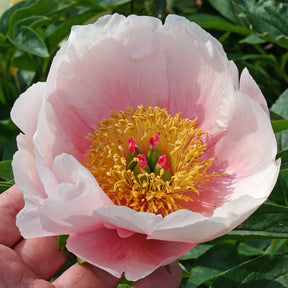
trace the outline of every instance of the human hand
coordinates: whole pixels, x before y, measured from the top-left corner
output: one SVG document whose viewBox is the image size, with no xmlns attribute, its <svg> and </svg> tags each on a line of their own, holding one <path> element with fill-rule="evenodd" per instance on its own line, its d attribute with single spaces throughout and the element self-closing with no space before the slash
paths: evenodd
<svg viewBox="0 0 288 288">
<path fill-rule="evenodd" d="M 115 288 L 121 280 L 98 268 L 87 263 L 83 264 L 75 264 L 68 269 L 62 274 L 52 283 L 48 282 L 59 270 L 64 265 L 67 260 L 66 256 L 58 249 L 57 237 L 48 237 L 29 239 L 23 239 L 20 234 L 15 222 L 17 214 L 24 204 L 23 196 L 15 185 L 0 195 L 0 263 L 0 287 L 11 288 L 105 288 Z M 174 263 L 170 265 L 170 273 L 168 273 L 164 267 L 158 269 L 150 275 L 134 283 L 130 288 L 157 288 L 161 287 L 170 288 L 176 288 L 180 286 L 182 273 L 178 264 Z"/>
</svg>

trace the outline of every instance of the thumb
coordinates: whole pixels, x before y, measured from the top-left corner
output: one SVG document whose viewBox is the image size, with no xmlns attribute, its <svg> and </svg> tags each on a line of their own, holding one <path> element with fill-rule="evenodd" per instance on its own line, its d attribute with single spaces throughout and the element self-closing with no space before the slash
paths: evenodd
<svg viewBox="0 0 288 288">
<path fill-rule="evenodd" d="M 182 277 L 182 271 L 179 265 L 175 262 L 169 265 L 170 271 L 169 273 L 165 267 L 161 267 L 159 268 L 151 274 L 144 278 L 134 283 L 130 288 L 157 288 L 161 287 L 170 288 L 179 288 L 181 283 Z"/>
</svg>

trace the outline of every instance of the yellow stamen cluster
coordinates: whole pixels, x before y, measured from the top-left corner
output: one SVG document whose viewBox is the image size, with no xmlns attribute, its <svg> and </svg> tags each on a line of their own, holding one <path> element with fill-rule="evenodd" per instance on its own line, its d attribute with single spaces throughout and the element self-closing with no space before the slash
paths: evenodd
<svg viewBox="0 0 288 288">
<path fill-rule="evenodd" d="M 135 110 L 129 108 L 123 112 L 111 112 L 111 117 L 98 123 L 93 133 L 88 136 L 91 141 L 91 145 L 86 155 L 88 160 L 85 164 L 94 176 L 103 190 L 112 200 L 115 204 L 126 206 L 141 212 L 151 212 L 165 216 L 174 211 L 185 208 L 178 203 L 192 202 L 191 192 L 199 194 L 198 187 L 208 181 L 215 173 L 208 174 L 207 170 L 213 160 L 200 160 L 200 156 L 206 151 L 206 144 L 203 140 L 204 131 L 195 127 L 197 120 L 181 119 L 180 114 L 171 116 L 165 108 L 146 106 L 140 106 Z M 144 172 L 135 176 L 131 170 L 127 170 L 126 160 L 129 152 L 128 147 L 128 140 L 131 136 L 146 156 L 149 149 L 149 138 L 153 136 L 158 132 L 161 136 L 158 143 L 159 150 L 167 155 L 167 163 L 171 170 L 172 174 L 170 181 L 165 181 L 161 178 L 161 174 L 157 176 L 153 173 Z"/>
</svg>

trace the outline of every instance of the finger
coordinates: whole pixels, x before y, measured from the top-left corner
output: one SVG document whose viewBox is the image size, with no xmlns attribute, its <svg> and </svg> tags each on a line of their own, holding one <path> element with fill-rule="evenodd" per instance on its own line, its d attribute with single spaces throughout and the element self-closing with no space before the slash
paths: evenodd
<svg viewBox="0 0 288 288">
<path fill-rule="evenodd" d="M 1 194 L 0 195 L 0 220 L 1 218 L 0 225 L 0 244 L 2 244 L 11 247 L 17 243 L 21 238 L 20 233 L 16 225 L 16 216 L 19 211 L 23 208 L 24 204 L 23 195 L 15 185 L 10 188 Z"/>
<path fill-rule="evenodd" d="M 181 283 L 182 277 L 182 271 L 180 267 L 177 263 L 173 263 L 169 265 L 170 272 L 169 270 L 169 273 L 165 267 L 161 267 L 159 268 L 151 274 L 144 278 L 134 283 L 130 288 L 157 288 L 161 287 L 170 288 L 179 288 Z"/>
<path fill-rule="evenodd" d="M 8 247 L 0 244 L 0 256 L 1 254 L 0 263 L 0 287 L 10 288 L 14 287 L 23 288 L 54 288 L 49 282 L 44 281 L 36 279 L 36 276 L 29 268 L 21 259 L 19 255 L 14 251 Z"/>
<path fill-rule="evenodd" d="M 59 251 L 58 246 L 57 237 L 44 237 L 42 238 L 24 239 L 13 248 L 22 259 L 25 264 L 33 271 L 38 278 L 49 280 L 54 276 L 65 263 L 67 259 L 61 251 Z"/>
<path fill-rule="evenodd" d="M 87 263 L 83 264 L 76 264 L 71 267 L 67 270 L 58 278 L 53 282 L 54 288 L 83 288 L 81 287 L 90 288 L 114 288 L 120 283 L 121 279 L 116 278 L 107 272 L 102 270 Z"/>
</svg>

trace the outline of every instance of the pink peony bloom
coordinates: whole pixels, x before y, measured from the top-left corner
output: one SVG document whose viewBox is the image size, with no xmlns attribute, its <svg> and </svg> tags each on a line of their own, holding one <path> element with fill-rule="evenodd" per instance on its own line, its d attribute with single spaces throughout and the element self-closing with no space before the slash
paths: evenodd
<svg viewBox="0 0 288 288">
<path fill-rule="evenodd" d="M 81 258 L 119 277 L 124 273 L 127 279 L 134 280 L 145 277 L 159 267 L 172 262 L 199 243 L 221 236 L 236 227 L 250 215 L 266 200 L 274 185 L 279 171 L 280 161 L 275 161 L 276 143 L 271 126 L 266 102 L 259 88 L 245 68 L 241 74 L 239 82 L 237 68 L 233 62 L 228 60 L 220 43 L 197 25 L 179 16 L 168 16 L 164 25 L 157 18 L 148 17 L 111 15 L 100 18 L 95 24 L 73 27 L 70 37 L 63 45 L 55 57 L 46 82 L 35 84 L 19 97 L 12 110 L 12 119 L 23 132 L 17 137 L 18 149 L 12 161 L 16 184 L 25 196 L 25 206 L 17 216 L 17 224 L 24 238 L 69 234 L 67 248 Z M 148 165 L 139 167 L 138 153 L 146 157 Z M 165 159 L 165 169 L 155 165 L 160 157 Z M 152 148 L 148 139 L 159 135 Z"/>
</svg>

